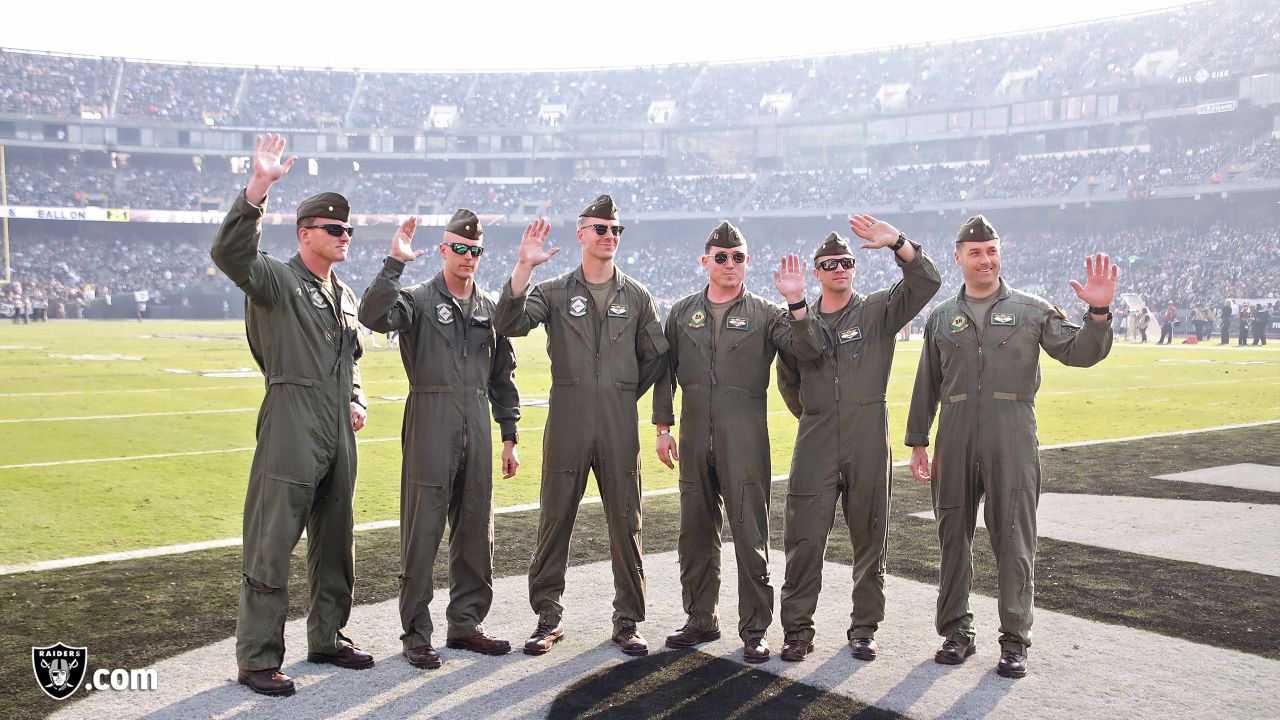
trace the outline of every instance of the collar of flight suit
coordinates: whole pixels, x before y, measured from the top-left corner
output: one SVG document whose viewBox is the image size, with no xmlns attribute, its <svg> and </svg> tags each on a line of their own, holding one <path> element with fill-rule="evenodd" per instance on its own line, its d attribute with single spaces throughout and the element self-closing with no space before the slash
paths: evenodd
<svg viewBox="0 0 1280 720">
<path fill-rule="evenodd" d="M 614 286 L 614 293 L 610 299 L 616 297 L 622 293 L 629 279 L 620 269 L 615 261 L 613 265 L 613 274 L 611 280 Z M 588 290 L 588 299 L 594 302 L 590 295 L 589 291 L 590 285 L 586 280 L 582 265 L 580 263 L 571 274 L 572 279 L 576 281 Z"/>
<path fill-rule="evenodd" d="M 299 278 L 312 284 L 326 300 L 330 300 L 324 293 L 322 287 L 322 280 L 315 275 L 303 262 L 300 252 L 296 252 L 287 263 Z M 340 320 L 341 306 L 347 288 L 331 269 L 330 278 L 333 287 L 334 301 L 338 306 L 329 308 L 335 320 Z"/>
<path fill-rule="evenodd" d="M 815 315 L 815 320 L 825 336 L 829 346 L 835 348 L 840 344 L 835 342 L 836 332 L 846 321 L 852 311 L 863 304 L 867 297 L 855 291 L 853 291 L 848 303 L 840 310 L 834 324 L 829 323 L 821 310 L 823 297 L 820 293 L 816 303 L 808 310 Z"/>
<path fill-rule="evenodd" d="M 430 284 L 439 299 L 447 301 L 458 311 L 452 325 L 458 325 L 467 331 L 471 326 L 471 322 L 484 300 L 484 294 L 478 283 L 473 282 L 473 288 L 468 315 L 464 318 L 457 300 L 449 290 L 443 276 L 443 269 L 432 278 Z M 439 302 L 436 302 L 424 310 L 430 314 L 431 320 L 430 324 L 448 340 L 452 341 L 456 338 L 450 337 L 445 327 L 438 321 L 437 316 Z"/>
<path fill-rule="evenodd" d="M 686 333 L 694 340 L 695 344 L 706 356 L 710 357 L 714 329 L 710 326 L 714 316 L 710 313 L 709 284 L 699 293 L 693 296 L 694 300 L 685 308 L 681 322 Z M 744 303 L 748 292 L 744 283 L 740 287 L 738 295 L 734 298 L 726 308 L 725 320 L 731 311 Z M 688 325 L 688 319 L 690 312 L 699 310 L 704 313 L 705 320 L 700 326 L 695 328 Z"/>
<path fill-rule="evenodd" d="M 987 332 L 993 330 L 988 322 L 983 324 L 984 329 L 978 342 L 982 344 L 1008 339 L 1024 319 L 1016 316 L 1015 325 L 1007 326 L 997 326 L 993 335 L 988 336 Z M 954 307 L 953 312 L 947 314 L 962 313 L 969 319 L 969 325 L 965 329 L 973 329 L 975 338 L 978 335 L 974 319 L 970 312 L 963 283 L 957 294 L 951 301 Z M 1002 276 L 999 280 L 999 286 L 992 303 L 988 309 L 988 313 L 994 313 L 999 305 L 1011 297 L 1016 291 L 1003 280 Z M 948 331 L 949 336 L 954 335 Z"/>
</svg>

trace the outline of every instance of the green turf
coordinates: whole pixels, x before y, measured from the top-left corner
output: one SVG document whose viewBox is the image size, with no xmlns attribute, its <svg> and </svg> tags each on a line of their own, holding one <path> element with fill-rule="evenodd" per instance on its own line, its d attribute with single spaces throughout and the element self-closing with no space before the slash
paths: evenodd
<svg viewBox="0 0 1280 720">
<path fill-rule="evenodd" d="M 145 668 L 162 659 L 233 635 L 241 559 L 239 548 L 221 548 L 182 554 L 0 576 L 0 621 L 7 630 L 0 648 L 0 718 L 39 718 L 64 705 L 48 699 L 33 686 L 28 647 L 61 640 L 91 648 L 94 667 Z M 1040 538 L 1037 567 L 1037 607 L 1280 660 L 1280 578 Z M 1280 425 L 1218 432 L 1042 452 L 1045 491 L 1102 494 L 1140 494 L 1155 497 L 1249 503 L 1276 503 L 1275 495 L 1229 487 L 1149 481 L 1151 475 L 1218 465 L 1222 448 L 1233 448 L 1233 461 L 1280 465 Z M 893 575 L 931 584 L 936 583 L 938 554 L 933 524 L 908 515 L 931 507 L 927 486 L 911 481 L 900 467 L 895 473 L 888 570 Z M 396 598 L 400 532 L 394 527 L 357 534 L 355 604 L 375 603 Z M 494 524 L 494 576 L 523 576 L 529 567 L 528 538 L 537 530 L 537 511 L 501 514 Z M 644 502 L 644 549 L 648 556 L 676 550 L 680 518 L 678 497 L 669 495 Z M 587 505 L 578 515 L 568 561 L 573 566 L 609 560 L 607 533 L 600 505 Z M 291 566 L 289 618 L 302 617 L 307 601 L 304 540 L 295 552 Z M 975 593 L 993 595 L 995 572 L 984 529 L 975 537 Z M 772 552 L 782 552 L 786 483 L 773 483 L 770 527 Z M 828 540 L 826 560 L 848 564 L 852 552 L 840 514 Z M 677 589 L 649 586 L 650 602 L 679 603 Z M 446 553 L 439 554 L 433 571 L 438 593 L 447 586 Z M 637 666 L 644 678 L 673 679 L 668 669 Z M 934 648 L 897 648 L 891 652 L 916 652 L 928 663 Z M 526 607 L 524 594 L 496 599 Z M 817 631 L 844 636 L 845 626 L 823 627 Z M 650 626 L 644 632 L 653 637 L 675 629 Z M 986 624 L 978 631 L 993 638 L 995 628 Z M 825 595 L 822 602 L 849 602 Z M 1091 651 L 1106 652 L 1079 639 Z M 840 705 L 826 717 L 839 717 Z M 530 630 L 536 618 L 529 610 Z"/>
<path fill-rule="evenodd" d="M 166 369 L 221 370 L 253 367 L 239 322 L 65 322 L 0 328 L 0 420 L 27 420 L 0 424 L 0 499 L 8 510 L 0 522 L 0 565 L 237 536 L 257 408 L 262 396 L 262 380 L 167 373 Z M 1090 370 L 1065 368 L 1047 359 L 1039 405 L 1039 431 L 1043 444 L 1137 435 L 1280 418 L 1280 349 L 1203 346 L 1159 348 L 1119 344 L 1103 364 Z M 394 519 L 398 512 L 400 450 L 398 440 L 406 384 L 397 351 L 371 350 L 363 365 L 366 390 L 373 401 L 369 425 L 359 436 L 361 457 L 356 522 Z M 521 470 L 515 479 L 495 481 L 495 502 L 500 506 L 537 501 L 544 408 L 529 407 L 522 423 Z M 901 439 L 920 343 L 915 341 L 900 346 L 889 390 L 891 439 Z M 516 377 L 525 398 L 547 398 L 550 369 L 541 335 L 515 341 L 520 362 Z M 774 392 L 769 399 L 774 473 L 787 473 L 796 424 Z M 676 476 L 654 458 L 648 395 L 641 402 L 641 442 L 645 489 L 674 486 Z M 27 467 L 17 465 L 167 454 L 177 456 Z M 55 358 L 49 354 L 142 357 L 141 361 Z M 66 419 L 153 413 L 171 414 L 128 418 Z"/>
</svg>

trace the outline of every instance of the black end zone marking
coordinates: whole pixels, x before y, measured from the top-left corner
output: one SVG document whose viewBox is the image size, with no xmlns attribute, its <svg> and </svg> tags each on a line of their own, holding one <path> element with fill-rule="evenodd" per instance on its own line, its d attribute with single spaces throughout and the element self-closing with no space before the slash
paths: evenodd
<svg viewBox="0 0 1280 720">
<path fill-rule="evenodd" d="M 583 678 L 561 692 L 551 706 L 548 719 L 593 718 L 646 720 L 653 717 L 695 719 L 729 717 L 756 718 L 835 718 L 865 720 L 888 720 L 902 716 L 814 686 L 789 680 L 765 671 L 697 651 L 685 650 L 660 653 L 622 663 Z"/>
</svg>

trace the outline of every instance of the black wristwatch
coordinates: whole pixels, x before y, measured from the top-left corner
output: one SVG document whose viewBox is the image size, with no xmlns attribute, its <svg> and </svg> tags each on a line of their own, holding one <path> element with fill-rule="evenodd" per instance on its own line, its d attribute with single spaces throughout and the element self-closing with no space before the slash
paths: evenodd
<svg viewBox="0 0 1280 720">
<path fill-rule="evenodd" d="M 788 310 L 793 312 L 807 307 L 807 299 L 803 298 L 801 300 L 795 303 L 788 303 Z"/>
<path fill-rule="evenodd" d="M 505 434 L 502 437 L 503 442 L 511 441 L 514 444 L 518 444 L 518 433 L 511 433 Z"/>
<path fill-rule="evenodd" d="M 1100 307 L 1092 306 L 1088 306 L 1088 312 L 1092 314 L 1105 315 L 1110 315 L 1111 311 L 1109 306 Z"/>
<path fill-rule="evenodd" d="M 907 240 L 906 236 L 899 232 L 898 240 L 892 245 L 888 247 L 895 253 L 899 250 L 906 244 Z"/>
</svg>

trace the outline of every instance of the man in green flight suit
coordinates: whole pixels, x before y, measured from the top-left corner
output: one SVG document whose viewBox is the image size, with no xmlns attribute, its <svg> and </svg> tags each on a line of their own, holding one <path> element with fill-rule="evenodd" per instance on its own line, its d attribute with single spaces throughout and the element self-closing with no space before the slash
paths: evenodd
<svg viewBox="0 0 1280 720">
<path fill-rule="evenodd" d="M 361 389 L 358 362 L 361 352 L 354 293 L 332 272 L 332 265 L 346 260 L 353 230 L 347 223 L 350 209 L 344 196 L 325 192 L 302 201 L 297 210 L 298 253 L 285 263 L 257 250 L 269 188 L 289 171 L 297 156 L 280 161 L 286 141 L 277 134 L 255 139 L 252 177 L 223 222 L 210 252 L 215 263 L 246 295 L 246 324 L 249 347 L 266 380 L 266 392 L 257 422 L 257 442 L 245 501 L 242 578 L 236 633 L 239 682 L 264 695 L 292 695 L 294 681 L 279 671 L 284 655 L 284 627 L 288 611 L 287 586 L 291 553 L 306 528 L 310 605 L 308 620 L 308 660 L 353 669 L 373 667 L 373 656 L 359 649 L 342 633 L 351 611 L 354 582 L 353 511 L 357 456 L 354 434 L 365 424 L 367 403 Z"/>
<path fill-rule="evenodd" d="M 785 534 L 786 571 L 781 596 L 781 618 L 785 635 L 782 660 L 801 661 L 813 648 L 813 619 L 821 587 L 823 561 L 837 503 L 845 516 L 853 551 L 851 624 L 846 634 L 852 656 L 871 661 L 879 654 L 875 633 L 884 617 L 886 552 L 890 504 L 891 462 L 887 422 L 886 392 L 899 330 L 912 320 L 942 285 L 939 271 L 929 256 L 891 224 L 864 214 L 850 218 L 851 230 L 865 241 L 861 249 L 890 248 L 904 278 L 890 287 L 862 296 L 852 289 L 856 262 L 846 241 L 833 231 L 815 252 L 815 274 L 823 291 L 814 309 L 820 329 L 811 358 L 784 355 L 778 366 L 780 391 L 799 421 L 786 503 Z"/>
<path fill-rule="evenodd" d="M 564 589 L 570 537 L 589 471 L 594 469 L 608 527 L 615 589 L 612 640 L 628 655 L 647 655 L 648 645 L 636 627 L 645 617 L 646 588 L 642 557 L 639 450 L 637 401 L 664 372 L 667 346 L 650 292 L 613 263 L 623 229 L 612 197 L 602 194 L 582 211 L 577 223 L 577 237 L 582 250 L 579 268 L 531 288 L 529 281 L 534 268 L 550 259 L 559 248 L 543 249 L 550 225 L 541 219 L 525 228 L 514 273 L 503 288 L 496 312 L 496 332 L 509 337 L 525 336 L 540 323 L 546 327 L 552 379 L 548 420 L 545 428 L 538 535 L 529 573 L 530 604 L 538 616 L 537 627 L 523 649 L 528 654 L 544 654 L 563 636 L 563 607 L 559 601 Z"/>
<path fill-rule="evenodd" d="M 770 654 L 765 634 L 773 616 L 773 592 L 768 571 L 768 516 L 771 476 L 766 400 L 772 362 L 779 348 L 803 352 L 819 343 L 792 343 L 792 333 L 816 332 L 804 301 L 805 270 L 796 255 L 785 256 L 774 278 L 777 288 L 794 308 L 788 320 L 786 310 L 745 289 L 744 277 L 750 261 L 746 242 L 738 228 L 724 220 L 708 237 L 701 260 L 709 279 L 706 289 L 677 301 L 667 317 L 665 335 L 670 346 L 667 376 L 654 386 L 653 419 L 658 428 L 657 455 L 669 468 L 679 461 L 681 522 L 678 544 L 686 624 L 666 638 L 666 646 L 680 649 L 720 638 L 718 600 L 721 576 L 721 535 L 724 515 L 728 516 L 738 569 L 739 609 L 738 634 L 744 643 L 743 658 L 748 663 L 765 662 Z M 673 397 L 677 382 L 683 393 L 679 445 L 668 431 L 674 422 Z"/>
<path fill-rule="evenodd" d="M 915 479 L 930 484 L 942 559 L 935 629 L 945 640 L 934 656 L 940 664 L 960 664 L 976 651 L 968 598 L 972 582 L 972 547 L 978 504 L 985 497 L 985 522 L 997 565 L 1001 656 L 996 669 L 1004 677 L 1023 677 L 1027 671 L 1027 651 L 1032 641 L 1036 515 L 1041 480 L 1034 400 L 1040 384 L 1040 349 L 1067 366 L 1090 367 L 1108 356 L 1113 338 L 1109 306 L 1115 294 L 1117 271 L 1105 254 L 1086 258 L 1086 284 L 1069 281 L 1077 296 L 1089 306 L 1081 325 L 1070 323 L 1063 312 L 1040 297 L 1010 288 L 1000 276 L 1000 236 L 982 215 L 969 218 L 957 236 L 954 256 L 965 280 L 958 294 L 941 302 L 928 317 L 904 441 L 913 448 L 910 467 Z M 940 402 L 936 453 L 931 467 L 927 449 L 929 432 Z"/>
<path fill-rule="evenodd" d="M 426 253 L 412 248 L 417 218 L 407 218 L 393 238 L 389 258 L 362 298 L 360 321 L 375 332 L 400 332 L 399 348 L 410 385 L 402 433 L 400 612 L 404 653 L 411 665 L 429 669 L 441 667 L 442 659 L 430 642 L 433 626 L 428 606 L 433 596 L 432 569 L 448 519 L 450 600 L 447 610 L 447 646 L 496 656 L 510 652 L 510 642 L 490 636 L 482 626 L 493 601 L 492 445 L 489 410 L 501 429 L 503 478 L 513 477 L 519 464 L 515 449 L 520 412 L 518 391 L 514 383 L 515 354 L 508 339 L 493 332 L 494 301 L 473 280 L 483 252 L 483 229 L 477 216 L 469 209 L 459 209 L 449 220 L 438 248 L 444 268 L 432 279 L 402 290 L 400 281 L 405 265 Z"/>
</svg>

